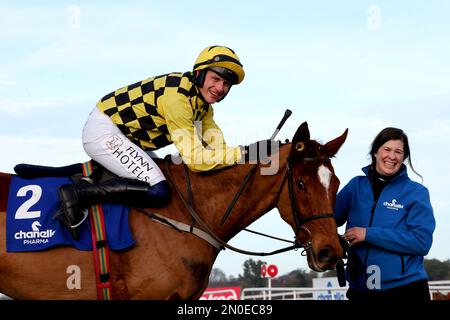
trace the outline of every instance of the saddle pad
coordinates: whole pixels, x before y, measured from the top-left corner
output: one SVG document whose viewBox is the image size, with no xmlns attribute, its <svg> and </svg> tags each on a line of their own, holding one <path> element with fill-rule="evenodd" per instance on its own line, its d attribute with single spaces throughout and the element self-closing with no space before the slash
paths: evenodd
<svg viewBox="0 0 450 320">
<path fill-rule="evenodd" d="M 58 190 L 61 185 L 72 182 L 70 178 L 60 177 L 55 177 L 31 179 L 24 179 L 13 175 L 9 191 L 6 218 L 7 252 L 39 251 L 60 245 L 69 245 L 81 250 L 92 250 L 92 242 L 89 222 L 87 218 L 77 229 L 79 239 L 75 240 L 63 222 L 53 217 L 60 207 Z M 109 248 L 113 250 L 121 250 L 132 246 L 134 242 L 128 223 L 128 208 L 122 205 L 104 204 L 103 207 L 106 231 Z"/>
</svg>

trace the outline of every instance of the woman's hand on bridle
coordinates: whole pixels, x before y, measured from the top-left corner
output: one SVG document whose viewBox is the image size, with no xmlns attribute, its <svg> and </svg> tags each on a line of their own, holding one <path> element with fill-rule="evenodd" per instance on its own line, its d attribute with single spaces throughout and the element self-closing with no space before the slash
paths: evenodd
<svg viewBox="0 0 450 320">
<path fill-rule="evenodd" d="M 353 245 L 359 242 L 365 241 L 366 232 L 366 228 L 360 227 L 353 227 L 345 231 L 344 238 L 344 239 L 350 243 L 350 245 Z"/>
</svg>

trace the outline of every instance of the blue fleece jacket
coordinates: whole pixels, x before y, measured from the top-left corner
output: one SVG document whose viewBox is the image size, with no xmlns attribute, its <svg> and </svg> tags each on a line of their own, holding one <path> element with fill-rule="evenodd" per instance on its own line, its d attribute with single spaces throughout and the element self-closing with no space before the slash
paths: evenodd
<svg viewBox="0 0 450 320">
<path fill-rule="evenodd" d="M 346 229 L 354 227 L 366 227 L 366 240 L 350 247 L 348 264 L 346 270 L 347 279 L 350 287 L 359 290 L 384 290 L 404 285 L 427 277 L 423 264 L 423 257 L 428 254 L 432 244 L 432 235 L 435 228 L 435 221 L 428 191 L 426 187 L 413 181 L 408 177 L 406 166 L 402 165 L 399 174 L 385 186 L 375 204 L 372 186 L 368 178 L 369 165 L 361 170 L 367 175 L 354 177 L 337 195 L 335 210 L 335 217 L 338 227 L 347 222 Z"/>
</svg>

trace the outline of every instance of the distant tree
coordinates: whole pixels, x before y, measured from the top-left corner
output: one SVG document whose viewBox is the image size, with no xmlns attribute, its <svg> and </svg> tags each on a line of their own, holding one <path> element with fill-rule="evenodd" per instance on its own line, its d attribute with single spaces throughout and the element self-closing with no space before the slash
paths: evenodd
<svg viewBox="0 0 450 320">
<path fill-rule="evenodd" d="M 226 274 L 219 268 L 213 268 L 210 274 L 209 279 L 209 284 L 212 285 L 224 283 L 228 280 L 227 279 Z"/>
<path fill-rule="evenodd" d="M 267 280 L 261 277 L 261 266 L 267 262 L 259 260 L 255 261 L 251 259 L 249 259 L 244 262 L 243 267 L 243 275 L 239 275 L 239 281 L 242 288 L 251 287 L 265 287 L 267 284 Z"/>
<path fill-rule="evenodd" d="M 429 281 L 445 280 L 449 280 L 450 278 L 450 260 L 442 261 L 435 259 L 424 259 L 424 266 L 427 272 Z"/>
<path fill-rule="evenodd" d="M 230 276 L 227 282 L 227 286 L 238 286 L 242 287 L 242 284 L 239 278 L 240 277 Z"/>
<path fill-rule="evenodd" d="M 329 270 L 323 273 L 320 273 L 320 277 L 336 277 L 337 275 L 336 269 L 331 269 L 333 270 Z"/>
<path fill-rule="evenodd" d="M 274 279 L 273 283 L 272 281 L 273 286 L 284 287 L 308 287 L 312 285 L 312 278 L 317 276 L 309 273 L 303 269 L 297 269 L 292 271 L 285 275 L 280 276 Z"/>
</svg>

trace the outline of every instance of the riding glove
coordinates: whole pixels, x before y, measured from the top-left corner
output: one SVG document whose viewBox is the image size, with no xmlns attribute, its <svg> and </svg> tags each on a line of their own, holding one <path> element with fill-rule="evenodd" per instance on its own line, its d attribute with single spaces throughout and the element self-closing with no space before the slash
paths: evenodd
<svg viewBox="0 0 450 320">
<path fill-rule="evenodd" d="M 262 140 L 251 144 L 247 146 L 241 146 L 241 150 L 244 162 L 246 163 L 250 162 L 255 163 L 257 162 L 268 163 L 270 155 L 277 153 L 279 149 L 281 142 L 276 140 L 265 139 L 267 140 Z"/>
</svg>

